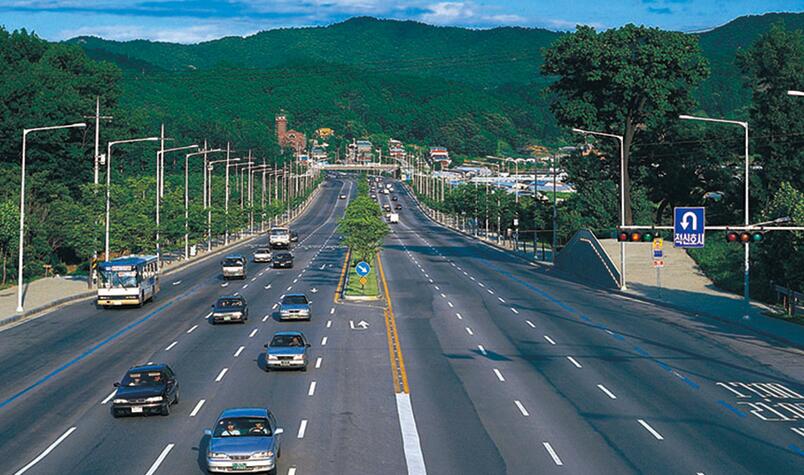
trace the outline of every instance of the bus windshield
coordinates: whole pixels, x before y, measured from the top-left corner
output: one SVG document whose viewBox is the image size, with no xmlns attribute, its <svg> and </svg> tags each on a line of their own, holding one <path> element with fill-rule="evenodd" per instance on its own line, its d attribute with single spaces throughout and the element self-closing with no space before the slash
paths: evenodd
<svg viewBox="0 0 804 475">
<path fill-rule="evenodd" d="M 110 287 L 136 288 L 138 284 L 137 274 L 136 271 L 103 271 L 99 273 L 101 280 L 105 287 Z"/>
</svg>

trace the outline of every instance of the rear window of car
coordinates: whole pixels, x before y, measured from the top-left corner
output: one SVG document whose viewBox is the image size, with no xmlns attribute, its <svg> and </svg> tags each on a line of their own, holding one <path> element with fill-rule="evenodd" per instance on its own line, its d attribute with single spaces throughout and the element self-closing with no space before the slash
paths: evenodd
<svg viewBox="0 0 804 475">
<path fill-rule="evenodd" d="M 217 306 L 222 307 L 239 307 L 243 306 L 243 302 L 239 299 L 219 299 L 217 303 Z"/>
<path fill-rule="evenodd" d="M 290 253 L 284 252 L 285 253 L 280 252 L 275 254 L 275 258 L 290 258 L 292 257 Z"/>
<path fill-rule="evenodd" d="M 282 301 L 283 304 L 296 305 L 303 305 L 308 303 L 308 301 L 305 296 L 296 296 L 292 295 L 290 296 L 286 296 Z"/>
<path fill-rule="evenodd" d="M 255 252 L 260 253 L 270 253 L 270 250 L 266 248 L 260 248 Z"/>
<path fill-rule="evenodd" d="M 223 264 L 225 266 L 240 266 L 242 265 L 242 261 L 240 259 L 236 258 L 226 258 L 228 259 L 224 259 Z"/>
</svg>

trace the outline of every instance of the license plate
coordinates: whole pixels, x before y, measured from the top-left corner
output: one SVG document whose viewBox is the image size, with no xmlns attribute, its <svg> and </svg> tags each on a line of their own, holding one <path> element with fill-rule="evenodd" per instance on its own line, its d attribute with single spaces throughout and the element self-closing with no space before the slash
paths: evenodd
<svg viewBox="0 0 804 475">
<path fill-rule="evenodd" d="M 244 463 L 233 463 L 232 465 L 232 469 L 235 470 L 247 470 L 247 465 Z"/>
<path fill-rule="evenodd" d="M 134 413 L 141 413 L 143 412 L 143 408 L 138 406 L 135 406 L 131 407 L 131 412 Z"/>
<path fill-rule="evenodd" d="M 228 321 L 231 320 L 231 316 L 225 316 L 224 319 L 224 321 Z"/>
<path fill-rule="evenodd" d="M 290 361 L 282 361 L 280 362 L 281 366 L 290 366 Z"/>
</svg>

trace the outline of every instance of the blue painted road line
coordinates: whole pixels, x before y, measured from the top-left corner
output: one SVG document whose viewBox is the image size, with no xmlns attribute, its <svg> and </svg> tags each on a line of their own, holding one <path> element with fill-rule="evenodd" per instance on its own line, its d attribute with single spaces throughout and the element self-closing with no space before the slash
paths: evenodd
<svg viewBox="0 0 804 475">
<path fill-rule="evenodd" d="M 788 448 L 792 450 L 792 451 L 800 456 L 804 456 L 804 451 L 794 444 L 790 444 L 789 446 L 788 444 Z"/>
<path fill-rule="evenodd" d="M 139 320 L 132 323 L 82 353 L 58 368 L 49 373 L 29 386 L 0 403 L 0 409 L 1 409 L 23 396 L 87 357 L 93 354 L 98 350 L 115 340 L 146 321 L 150 319 L 163 310 L 173 304 L 173 300 L 163 305 Z"/>
<path fill-rule="evenodd" d="M 746 413 L 736 408 L 730 404 L 722 400 L 718 400 L 718 403 L 735 414 L 740 417 L 747 417 Z"/>
</svg>

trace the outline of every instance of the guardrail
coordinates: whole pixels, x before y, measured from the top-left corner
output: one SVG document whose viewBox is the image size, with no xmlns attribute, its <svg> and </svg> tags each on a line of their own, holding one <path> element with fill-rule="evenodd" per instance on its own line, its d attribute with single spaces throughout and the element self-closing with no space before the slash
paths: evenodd
<svg viewBox="0 0 804 475">
<path fill-rule="evenodd" d="M 790 317 L 796 317 L 799 309 L 804 301 L 804 294 L 782 286 L 773 284 L 773 287 L 778 299 L 780 300 L 785 311 Z"/>
</svg>

